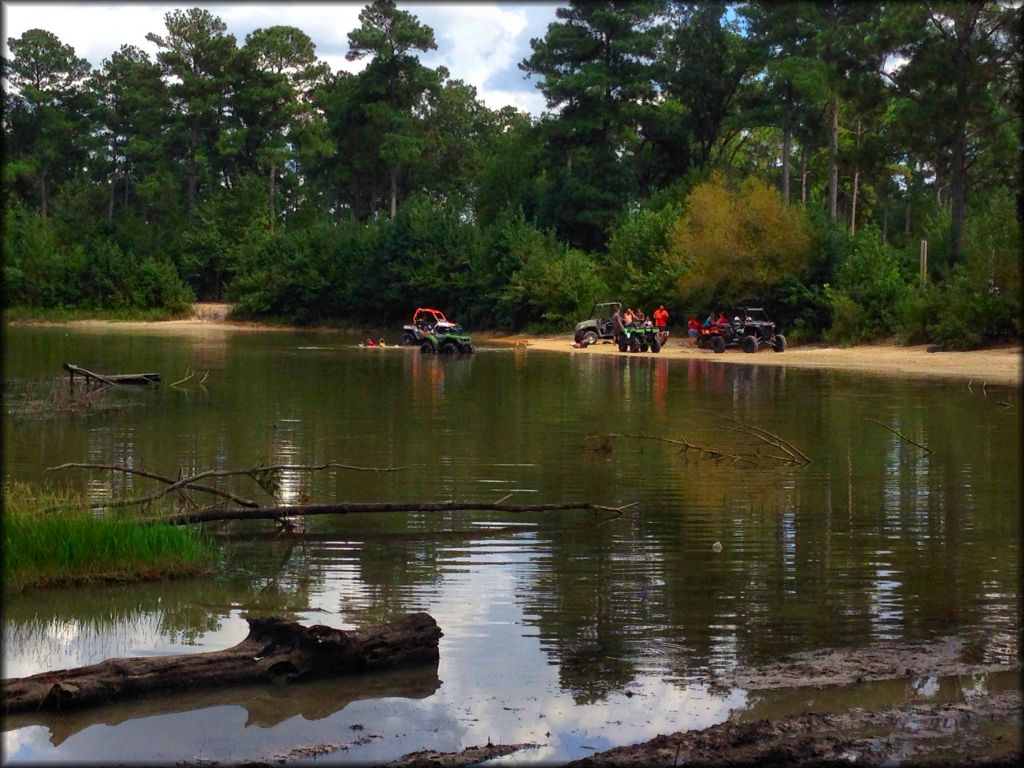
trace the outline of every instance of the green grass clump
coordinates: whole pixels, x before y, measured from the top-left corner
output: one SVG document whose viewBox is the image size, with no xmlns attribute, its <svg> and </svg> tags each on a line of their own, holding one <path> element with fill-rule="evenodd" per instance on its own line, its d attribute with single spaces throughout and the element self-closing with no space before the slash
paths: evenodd
<svg viewBox="0 0 1024 768">
<path fill-rule="evenodd" d="M 205 570 L 213 561 L 213 550 L 209 542 L 195 528 L 144 522 L 137 511 L 95 513 L 81 497 L 71 492 L 36 489 L 22 483 L 7 483 L 4 489 L 3 527 L 4 540 L 3 575 L 5 590 L 20 591 L 28 587 L 98 581 L 128 581 L 185 575 Z"/>
</svg>

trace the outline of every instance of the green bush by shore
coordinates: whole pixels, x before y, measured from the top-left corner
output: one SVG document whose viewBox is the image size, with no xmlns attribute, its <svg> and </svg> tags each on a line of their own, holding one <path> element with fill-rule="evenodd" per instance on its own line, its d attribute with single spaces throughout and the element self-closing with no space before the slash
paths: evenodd
<svg viewBox="0 0 1024 768">
<path fill-rule="evenodd" d="M 5 591 L 21 591 L 27 588 L 76 583 L 142 580 L 195 574 L 208 569 L 214 561 L 214 549 L 197 529 L 144 522 L 137 511 L 94 513 L 83 498 L 71 492 L 37 488 L 12 481 L 4 487 L 4 541 L 3 578 Z"/>
</svg>

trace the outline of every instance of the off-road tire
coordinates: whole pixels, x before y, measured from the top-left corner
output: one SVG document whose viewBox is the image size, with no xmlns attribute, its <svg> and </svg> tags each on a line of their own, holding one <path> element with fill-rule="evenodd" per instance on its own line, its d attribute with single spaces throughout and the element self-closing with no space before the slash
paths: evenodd
<svg viewBox="0 0 1024 768">
<path fill-rule="evenodd" d="M 400 343 L 403 345 L 413 346 L 413 345 L 417 344 L 417 340 L 414 334 L 410 331 L 404 331 Z"/>
<path fill-rule="evenodd" d="M 696 345 L 698 349 L 704 349 L 708 347 L 707 341 L 707 337 L 702 335 L 696 336 Z"/>
<path fill-rule="evenodd" d="M 631 335 L 629 341 L 629 350 L 635 353 L 640 350 L 640 342 L 636 335 Z"/>
<path fill-rule="evenodd" d="M 582 339 L 577 342 L 589 346 L 595 344 L 599 341 L 599 337 L 596 331 L 592 330 L 587 330 L 582 333 Z"/>
<path fill-rule="evenodd" d="M 438 353 L 451 355 L 457 353 L 459 350 L 459 346 L 457 342 L 447 341 L 442 341 L 438 348 Z"/>
<path fill-rule="evenodd" d="M 710 340 L 711 347 L 714 353 L 724 353 L 726 346 L 725 339 L 721 336 L 713 336 Z"/>
<path fill-rule="evenodd" d="M 785 336 L 782 334 L 775 334 L 773 342 L 773 350 L 776 352 L 784 352 L 787 347 L 787 342 Z"/>
<path fill-rule="evenodd" d="M 756 337 L 752 335 L 745 335 L 741 341 L 741 347 L 744 353 L 754 353 L 757 351 L 758 343 Z"/>
<path fill-rule="evenodd" d="M 662 345 L 657 335 L 655 335 L 650 344 L 650 348 L 653 353 L 661 353 Z"/>
<path fill-rule="evenodd" d="M 646 340 L 641 340 L 639 343 L 640 348 L 640 352 L 646 353 L 648 351 L 649 345 Z"/>
<path fill-rule="evenodd" d="M 627 352 L 629 348 L 628 341 L 625 336 L 620 334 L 617 344 L 620 352 Z"/>
<path fill-rule="evenodd" d="M 421 343 L 420 349 L 421 353 L 430 354 L 436 353 L 437 349 L 434 343 L 430 340 L 426 340 Z"/>
</svg>

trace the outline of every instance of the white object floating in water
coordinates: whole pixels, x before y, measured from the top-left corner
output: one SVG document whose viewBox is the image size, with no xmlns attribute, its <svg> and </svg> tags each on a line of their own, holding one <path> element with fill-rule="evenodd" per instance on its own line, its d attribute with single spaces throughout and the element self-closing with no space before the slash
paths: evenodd
<svg viewBox="0 0 1024 768">
<path fill-rule="evenodd" d="M 723 547 L 720 541 L 716 541 L 712 546 L 712 550 L 716 553 L 720 553 L 722 551 Z"/>
</svg>

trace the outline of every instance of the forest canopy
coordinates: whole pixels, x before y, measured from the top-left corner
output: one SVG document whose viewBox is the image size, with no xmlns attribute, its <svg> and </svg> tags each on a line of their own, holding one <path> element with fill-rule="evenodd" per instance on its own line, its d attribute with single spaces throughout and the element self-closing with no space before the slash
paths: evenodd
<svg viewBox="0 0 1024 768">
<path fill-rule="evenodd" d="M 416 305 L 439 305 L 469 327 L 564 330 L 597 299 L 670 307 L 675 321 L 748 300 L 766 305 L 793 340 L 861 341 L 891 337 L 963 347 L 1020 339 L 1020 6 L 1009 2 L 676 2 L 665 0 L 566 3 L 518 67 L 536 81 L 548 108 L 541 116 L 484 106 L 473 86 L 418 58 L 439 45 L 433 30 L 390 0 L 373 0 L 349 36 L 349 59 L 367 62 L 358 74 L 330 71 L 306 31 L 286 25 L 258 29 L 238 41 L 218 17 L 200 7 L 171 11 L 147 38 L 158 50 L 154 57 L 127 41 L 95 69 L 52 33 L 36 28 L 10 39 L 3 62 L 4 308 L 185 309 L 194 299 L 231 300 L 240 314 L 304 323 L 398 322 Z M 921 242 L 927 240 L 927 275 L 920 275 Z"/>
</svg>

